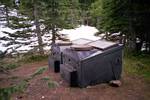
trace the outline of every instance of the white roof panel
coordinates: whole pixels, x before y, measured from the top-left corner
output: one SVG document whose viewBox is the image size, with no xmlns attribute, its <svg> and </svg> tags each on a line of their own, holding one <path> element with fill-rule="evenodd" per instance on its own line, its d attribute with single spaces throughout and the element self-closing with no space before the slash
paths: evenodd
<svg viewBox="0 0 150 100">
<path fill-rule="evenodd" d="M 102 50 L 109 49 L 107 48 L 113 47 L 117 45 L 117 43 L 103 40 L 98 40 L 93 42 L 92 42 L 87 45 L 89 45 Z"/>
<path fill-rule="evenodd" d="M 71 41 L 74 43 L 72 44 L 77 44 L 82 45 L 92 42 L 92 40 L 81 38 Z"/>
</svg>

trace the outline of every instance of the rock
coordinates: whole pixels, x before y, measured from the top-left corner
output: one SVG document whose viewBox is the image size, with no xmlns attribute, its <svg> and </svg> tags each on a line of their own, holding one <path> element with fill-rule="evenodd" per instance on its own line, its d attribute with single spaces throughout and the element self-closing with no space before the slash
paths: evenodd
<svg viewBox="0 0 150 100">
<path fill-rule="evenodd" d="M 109 82 L 110 85 L 114 87 L 120 87 L 122 84 L 120 80 L 113 80 Z"/>
<path fill-rule="evenodd" d="M 93 88 L 91 86 L 87 86 L 86 88 Z"/>
<path fill-rule="evenodd" d="M 46 97 L 42 96 L 42 100 L 43 99 Z"/>
<path fill-rule="evenodd" d="M 22 96 L 18 96 L 17 99 L 22 99 L 23 97 Z"/>
<path fill-rule="evenodd" d="M 64 81 L 60 81 L 59 84 L 62 84 L 63 82 Z"/>
</svg>

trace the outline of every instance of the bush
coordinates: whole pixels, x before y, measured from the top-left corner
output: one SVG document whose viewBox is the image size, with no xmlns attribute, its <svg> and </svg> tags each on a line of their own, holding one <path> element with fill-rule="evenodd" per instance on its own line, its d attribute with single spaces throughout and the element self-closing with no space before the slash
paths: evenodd
<svg viewBox="0 0 150 100">
<path fill-rule="evenodd" d="M 41 74 L 46 70 L 47 70 L 48 67 L 47 66 L 45 67 L 41 67 L 36 70 L 31 76 L 32 77 L 34 77 Z"/>
<path fill-rule="evenodd" d="M 9 70 L 14 69 L 20 66 L 20 64 L 16 62 L 10 62 L 0 61 L 0 68 L 4 70 Z"/>
<path fill-rule="evenodd" d="M 19 65 L 20 64 L 14 63 L 9 63 L 11 64 L 7 64 L 3 67 L 6 68 L 8 70 L 17 68 Z"/>
<path fill-rule="evenodd" d="M 125 51 L 124 62 L 124 67 L 125 73 L 131 74 L 132 75 L 136 75 L 144 77 L 144 79 L 148 80 L 149 83 L 150 81 L 150 55 L 141 54 L 139 55 L 135 55 L 134 53 L 134 55 L 130 53 L 126 53 Z"/>
<path fill-rule="evenodd" d="M 0 100 L 10 100 L 11 93 L 12 94 L 18 92 L 23 92 L 27 85 L 28 84 L 24 81 L 23 80 L 20 84 L 13 86 L 5 88 L 0 88 Z"/>
<path fill-rule="evenodd" d="M 24 55 L 26 56 L 22 56 L 24 57 L 20 59 L 21 62 L 25 62 L 26 64 L 26 62 L 29 63 L 40 61 L 42 61 L 48 58 L 48 55 Z"/>
</svg>

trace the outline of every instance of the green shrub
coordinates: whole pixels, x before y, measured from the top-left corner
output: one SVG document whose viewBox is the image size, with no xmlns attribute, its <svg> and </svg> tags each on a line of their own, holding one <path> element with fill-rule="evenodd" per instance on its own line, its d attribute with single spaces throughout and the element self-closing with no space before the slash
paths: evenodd
<svg viewBox="0 0 150 100">
<path fill-rule="evenodd" d="M 11 64 L 7 64 L 3 67 L 7 69 L 9 69 L 7 70 L 18 68 L 16 67 L 21 66 L 19 64 L 15 63 L 9 63 Z"/>
<path fill-rule="evenodd" d="M 3 68 L 5 70 L 9 70 L 14 69 L 20 66 L 20 64 L 15 62 L 2 62 L 1 60 L 0 64 L 0 68 Z"/>
<path fill-rule="evenodd" d="M 32 77 L 34 77 L 38 75 L 43 73 L 48 67 L 47 66 L 45 67 L 41 67 L 36 70 L 31 76 Z"/>
<path fill-rule="evenodd" d="M 13 86 L 5 88 L 0 88 L 0 100 L 10 100 L 11 93 L 12 94 L 18 92 L 23 92 L 27 85 L 28 84 L 24 81 L 23 80 L 20 84 Z"/>
<path fill-rule="evenodd" d="M 48 88 L 54 88 L 58 86 L 59 84 L 57 82 L 53 81 L 48 77 L 44 77 L 40 79 L 43 80 L 46 82 L 47 82 Z"/>
<path fill-rule="evenodd" d="M 125 73 L 131 74 L 132 75 L 136 75 L 144 77 L 144 79 L 148 80 L 149 83 L 150 81 L 150 55 L 141 54 L 139 55 L 135 55 L 128 53 L 126 53 L 124 57 L 124 67 Z"/>
<path fill-rule="evenodd" d="M 49 89 L 50 88 L 54 88 L 58 86 L 58 83 L 54 81 L 49 81 L 48 84 Z"/>
<path fill-rule="evenodd" d="M 49 77 L 45 77 L 40 80 L 48 81 L 51 79 Z"/>
<path fill-rule="evenodd" d="M 25 62 L 29 63 L 33 62 L 42 61 L 48 58 L 48 56 L 46 55 L 25 55 L 27 56 L 23 56 L 23 58 L 19 60 L 22 62 L 24 62 L 27 63 Z"/>
</svg>

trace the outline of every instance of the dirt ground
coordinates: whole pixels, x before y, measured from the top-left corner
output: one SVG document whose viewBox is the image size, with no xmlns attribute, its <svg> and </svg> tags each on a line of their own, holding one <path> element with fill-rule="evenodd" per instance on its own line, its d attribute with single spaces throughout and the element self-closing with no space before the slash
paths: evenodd
<svg viewBox="0 0 150 100">
<path fill-rule="evenodd" d="M 125 74 L 123 75 L 121 80 L 122 82 L 122 86 L 120 87 L 112 87 L 107 84 L 101 84 L 94 86 L 89 86 L 86 88 L 71 88 L 61 77 L 59 73 L 54 73 L 52 69 L 48 69 L 43 73 L 34 77 L 34 78 L 29 81 L 27 87 L 24 92 L 18 93 L 13 94 L 11 98 L 13 100 L 150 100 L 150 85 L 145 82 L 142 78 L 136 76 L 126 75 Z M 31 75 L 40 67 L 44 66 L 48 66 L 47 61 L 41 61 L 43 62 L 38 62 L 30 64 L 25 64 L 20 67 L 13 70 L 11 70 L 9 74 L 1 74 L 0 77 L 0 87 L 7 87 L 14 84 L 18 83 L 22 80 L 29 77 Z M 57 87 L 51 88 L 48 87 L 47 83 L 43 80 L 40 79 L 45 77 L 49 77 L 52 81 L 54 81 L 58 83 Z M 10 77 L 14 77 L 15 78 L 10 78 Z"/>
</svg>

